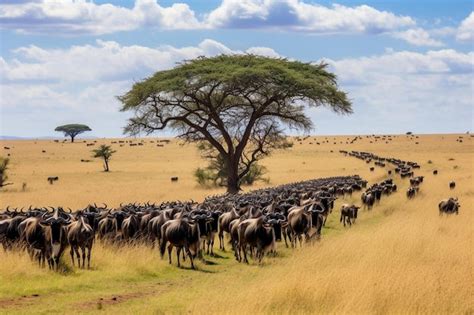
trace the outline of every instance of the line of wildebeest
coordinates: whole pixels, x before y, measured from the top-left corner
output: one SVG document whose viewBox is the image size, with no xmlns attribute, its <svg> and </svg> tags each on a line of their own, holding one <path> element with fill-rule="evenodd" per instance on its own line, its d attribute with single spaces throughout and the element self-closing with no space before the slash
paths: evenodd
<svg viewBox="0 0 474 315">
<path fill-rule="evenodd" d="M 90 267 L 91 252 L 94 242 L 98 240 L 110 246 L 119 246 L 129 244 L 146 244 L 152 247 L 158 246 L 162 258 L 167 250 L 170 265 L 173 247 L 175 248 L 179 267 L 181 254 L 184 260 L 188 256 L 193 269 L 193 260 L 206 254 L 214 255 L 213 247 L 216 234 L 218 235 L 220 249 L 225 251 L 224 232 L 229 235 L 230 244 L 238 261 L 248 263 L 248 255 L 260 262 L 267 252 L 276 252 L 276 242 L 284 240 L 286 246 L 296 247 L 298 242 L 302 245 L 303 241 L 320 240 L 322 228 L 334 207 L 334 201 L 341 196 L 347 196 L 364 189 L 361 196 L 362 204 L 369 210 L 385 195 L 398 191 L 391 178 L 367 187 L 368 182 L 357 175 L 310 180 L 258 190 L 243 194 L 210 196 L 201 203 L 191 201 L 176 201 L 157 204 L 126 204 L 114 209 L 104 205 L 90 205 L 83 209 L 74 211 L 56 207 L 45 208 L 29 207 L 27 211 L 7 208 L 0 212 L 0 240 L 5 251 L 27 251 L 31 258 L 44 267 L 47 260 L 50 269 L 58 270 L 60 258 L 68 247 L 72 264 L 83 268 Z M 366 160 L 375 160 L 379 163 L 389 162 L 395 164 L 401 173 L 417 167 L 416 163 L 378 157 L 372 153 L 340 151 L 346 154 Z M 340 222 L 346 225 L 355 223 L 360 207 L 354 204 L 342 204 L 340 211 Z M 440 213 L 458 213 L 459 204 L 457 199 L 451 198 L 439 203 Z M 412 186 L 417 188 L 424 178 L 411 176 Z"/>
<path fill-rule="evenodd" d="M 424 176 L 415 176 L 414 171 L 416 169 L 420 169 L 420 165 L 416 162 L 406 161 L 394 158 L 389 158 L 381 157 L 369 152 L 350 151 L 340 150 L 340 153 L 354 157 L 363 160 L 368 164 L 373 161 L 375 166 L 385 167 L 387 163 L 393 164 L 395 173 L 399 174 L 401 178 L 409 178 L 410 185 L 406 192 L 407 199 L 413 199 L 419 191 L 420 187 L 424 180 Z M 370 208 L 377 199 L 380 199 L 381 193 L 389 194 L 392 192 L 397 190 L 397 186 L 393 184 L 393 180 L 390 178 L 380 184 L 376 184 L 363 193 L 361 197 L 363 204 Z M 440 215 L 447 214 L 459 213 L 460 205 L 457 197 L 449 197 L 451 198 L 441 200 L 438 206 Z M 450 180 L 449 185 L 450 190 L 455 189 L 456 183 Z M 433 170 L 433 175 L 437 175 L 439 170 Z M 388 175 L 392 175 L 392 170 L 388 170 Z M 374 171 L 374 167 L 370 167 L 369 171 Z"/>
</svg>

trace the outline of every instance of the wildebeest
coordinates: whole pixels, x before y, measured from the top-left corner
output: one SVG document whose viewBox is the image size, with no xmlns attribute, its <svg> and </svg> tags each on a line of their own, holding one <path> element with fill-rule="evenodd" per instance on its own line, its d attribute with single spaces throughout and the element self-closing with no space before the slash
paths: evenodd
<svg viewBox="0 0 474 315">
<path fill-rule="evenodd" d="M 257 218 L 249 219 L 245 220 L 239 223 L 238 228 L 238 247 L 239 256 L 240 258 L 243 251 L 243 258 L 244 262 L 248 263 L 247 254 L 247 246 L 256 249 L 256 258 L 260 263 L 266 251 L 273 249 L 275 245 L 275 234 L 272 226 L 264 224 L 264 218 L 265 217 L 261 216 Z"/>
<path fill-rule="evenodd" d="M 176 177 L 171 177 L 171 181 L 174 182 L 178 181 L 179 178 L 175 176 Z"/>
<path fill-rule="evenodd" d="M 450 189 L 454 189 L 456 185 L 457 184 L 453 181 L 452 180 L 449 184 L 449 187 Z"/>
<path fill-rule="evenodd" d="M 288 220 L 287 235 L 289 234 L 292 247 L 296 247 L 297 241 L 298 239 L 302 247 L 302 235 L 305 235 L 307 241 L 310 237 L 309 232 L 313 225 L 312 218 L 312 212 L 322 213 L 324 210 L 314 210 L 314 203 L 308 203 L 307 205 L 293 208 L 289 210 L 288 216 Z M 285 244 L 286 242 L 286 236 L 285 238 Z"/>
<path fill-rule="evenodd" d="M 459 214 L 459 208 L 461 207 L 459 202 L 457 198 L 450 197 L 450 198 L 442 200 L 439 204 L 438 206 L 439 210 L 439 214 L 442 215 L 443 213 L 448 214 L 452 214 L 454 213 Z"/>
<path fill-rule="evenodd" d="M 410 199 L 414 198 L 417 193 L 418 193 L 419 189 L 420 188 L 412 186 L 410 187 L 409 187 L 406 193 L 407 198 Z"/>
<path fill-rule="evenodd" d="M 417 176 L 413 178 L 410 178 L 410 185 L 413 186 L 418 186 L 423 182 L 424 176 Z"/>
<path fill-rule="evenodd" d="M 340 222 L 343 222 L 344 226 L 346 226 L 346 221 L 350 226 L 354 224 L 357 218 L 358 211 L 360 207 L 355 205 L 343 204 L 341 208 L 341 211 Z"/>
<path fill-rule="evenodd" d="M 77 257 L 78 265 L 81 269 L 81 261 L 80 256 L 79 249 L 81 249 L 82 255 L 82 268 L 85 268 L 86 252 L 87 250 L 87 267 L 90 268 L 90 264 L 91 252 L 95 235 L 92 227 L 85 221 L 85 217 L 82 211 L 76 214 L 76 221 L 71 223 L 67 228 L 67 239 L 70 246 L 70 254 L 73 266 L 74 266 L 74 252 Z"/>
<path fill-rule="evenodd" d="M 433 170 L 433 175 L 437 175 L 438 174 L 438 170 Z"/>
<path fill-rule="evenodd" d="M 169 262 L 171 265 L 172 261 L 171 255 L 173 247 L 177 247 L 177 263 L 180 268 L 180 254 L 183 249 L 190 259 L 192 269 L 194 269 L 193 259 L 198 255 L 200 247 L 200 236 L 199 225 L 191 221 L 187 218 L 181 218 L 168 221 L 161 227 L 162 241 L 160 245 L 160 253 L 163 258 L 165 252 L 167 243 L 169 242 L 168 248 Z"/>
<path fill-rule="evenodd" d="M 371 192 L 364 192 L 363 194 L 362 192 L 361 198 L 362 202 L 366 208 L 370 210 L 373 206 L 375 202 L 375 194 Z"/>
<path fill-rule="evenodd" d="M 59 180 L 59 177 L 57 176 L 49 176 L 51 177 L 47 177 L 49 178 L 47 179 L 50 184 L 52 185 L 54 182 Z"/>
<path fill-rule="evenodd" d="M 231 222 L 239 217 L 239 215 L 235 209 L 232 209 L 232 210 L 221 215 L 218 220 L 218 224 L 219 228 L 218 235 L 219 239 L 220 249 L 225 250 L 224 241 L 224 232 L 230 233 L 230 224 Z"/>
</svg>

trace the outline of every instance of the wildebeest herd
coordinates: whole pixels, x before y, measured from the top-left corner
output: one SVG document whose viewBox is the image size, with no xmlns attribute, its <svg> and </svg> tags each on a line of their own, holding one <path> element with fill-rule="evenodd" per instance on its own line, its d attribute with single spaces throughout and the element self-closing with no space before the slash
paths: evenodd
<svg viewBox="0 0 474 315">
<path fill-rule="evenodd" d="M 248 254 L 260 263 L 266 253 L 276 251 L 275 243 L 284 240 L 287 247 L 294 247 L 305 242 L 320 239 L 322 230 L 337 198 L 351 195 L 355 192 L 364 190 L 361 196 L 362 205 L 369 210 L 385 195 L 390 195 L 398 190 L 391 177 L 367 187 L 368 182 L 357 175 L 310 180 L 234 195 L 219 195 L 208 197 L 201 203 L 176 201 L 157 204 L 126 204 L 114 209 L 104 205 L 90 205 L 83 209 L 74 211 L 61 208 L 43 208 L 29 207 L 27 211 L 7 208 L 0 212 L 0 241 L 5 251 L 24 250 L 41 266 L 47 265 L 57 271 L 62 254 L 69 248 L 72 264 L 89 269 L 93 244 L 97 240 L 111 246 L 119 246 L 127 244 L 143 244 L 158 248 L 162 257 L 168 252 L 169 262 L 172 263 L 172 249 L 176 248 L 177 263 L 180 267 L 180 257 L 189 259 L 194 269 L 194 259 L 205 254 L 214 255 L 214 241 L 217 233 L 220 250 L 225 250 L 224 234 L 228 234 L 231 246 L 237 261 L 248 263 Z M 367 161 L 377 161 L 377 166 L 385 167 L 385 163 L 392 163 L 402 178 L 409 172 L 410 184 L 407 197 L 412 188 L 417 190 L 423 180 L 422 176 L 414 177 L 413 170 L 420 167 L 417 163 L 391 158 L 382 158 L 368 152 L 340 152 Z M 361 206 L 353 204 L 342 204 L 340 212 L 340 222 L 345 226 L 354 224 Z M 440 201 L 439 208 L 440 214 L 458 213 L 460 205 L 456 197 Z"/>
<path fill-rule="evenodd" d="M 266 252 L 275 252 L 275 242 L 284 239 L 287 246 L 295 247 L 299 243 L 320 238 L 322 229 L 328 215 L 332 211 L 336 197 L 346 193 L 360 190 L 368 184 L 357 175 L 312 180 L 259 190 L 244 194 L 211 196 L 200 203 L 192 201 L 185 202 L 177 201 L 158 204 L 128 204 L 112 209 L 105 205 L 90 205 L 83 209 L 73 211 L 59 207 L 47 209 L 31 207 L 25 211 L 16 209 L 6 209 L 0 213 L 0 240 L 5 250 L 26 250 L 32 259 L 36 260 L 41 267 L 47 262 L 50 268 L 57 269 L 61 257 L 68 247 L 72 263 L 84 268 L 90 266 L 91 253 L 93 245 L 96 240 L 115 246 L 140 243 L 158 247 L 162 256 L 168 251 L 170 263 L 172 250 L 175 247 L 179 266 L 181 253 L 183 258 L 189 257 L 192 267 L 194 267 L 193 259 L 206 253 L 213 256 L 214 238 L 218 235 L 220 248 L 225 250 L 224 233 L 229 234 L 230 242 L 237 260 L 248 262 L 248 253 L 260 262 Z"/>
</svg>

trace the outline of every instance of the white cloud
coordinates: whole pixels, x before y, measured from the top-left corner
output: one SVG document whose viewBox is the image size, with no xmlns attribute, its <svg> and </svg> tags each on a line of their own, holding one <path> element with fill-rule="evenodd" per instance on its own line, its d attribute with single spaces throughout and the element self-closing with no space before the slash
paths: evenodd
<svg viewBox="0 0 474 315">
<path fill-rule="evenodd" d="M 297 0 L 224 0 L 217 8 L 206 14 L 204 19 L 198 20 L 194 11 L 185 3 L 176 3 L 168 7 L 164 7 L 158 4 L 157 0 L 136 0 L 133 7 L 129 8 L 111 4 L 98 4 L 84 0 L 42 0 L 34 1 L 7 2 L 0 5 L 0 22 L 2 27 L 28 33 L 105 34 L 142 28 L 171 29 L 243 28 L 274 28 L 291 31 L 298 31 L 325 34 L 330 33 L 379 33 L 400 30 L 417 24 L 411 17 L 397 15 L 387 11 L 381 11 L 366 5 L 351 7 L 335 4 L 329 7 Z"/>
<path fill-rule="evenodd" d="M 73 46 L 67 49 L 45 49 L 32 45 L 14 50 L 15 58 L 7 62 L 0 58 L 0 70 L 3 78 L 10 81 L 31 80 L 51 80 L 73 82 L 83 82 L 114 81 L 128 79 L 140 79 L 158 70 L 170 68 L 180 61 L 195 58 L 201 55 L 211 56 L 224 53 L 232 53 L 233 51 L 221 43 L 212 40 L 206 39 L 197 46 L 177 48 L 170 46 L 164 46 L 153 48 L 135 45 L 129 46 L 123 46 L 113 41 L 107 41 L 97 40 L 94 45 Z"/>
<path fill-rule="evenodd" d="M 176 3 L 169 7 L 162 7 L 154 0 L 136 0 L 133 8 L 122 7 L 111 4 L 96 4 L 90 1 L 82 0 L 44 0 L 31 2 L 0 4 L 0 21 L 3 28 L 9 28 L 28 33 L 77 33 L 104 34 L 116 32 L 133 30 L 142 27 L 154 27 L 164 29 L 192 29 L 201 26 L 192 10 L 186 4 Z"/>
<path fill-rule="evenodd" d="M 474 12 L 471 12 L 469 16 L 461 22 L 456 35 L 457 40 L 461 41 L 470 42 L 472 43 L 474 40 Z"/>
<path fill-rule="evenodd" d="M 396 32 L 392 34 L 393 37 L 405 40 L 405 41 L 416 46 L 423 46 L 440 47 L 445 45 L 440 41 L 433 39 L 427 31 L 421 28 L 414 28 L 404 31 Z"/>
<path fill-rule="evenodd" d="M 472 106 L 474 99 L 472 92 L 474 88 L 474 52 L 464 53 L 449 49 L 421 53 L 406 51 L 387 51 L 383 54 L 369 57 L 351 58 L 336 60 L 326 59 L 332 69 L 338 76 L 341 87 L 349 92 L 349 96 L 353 100 L 355 113 L 346 119 L 341 128 L 349 126 L 347 132 L 367 132 L 367 130 L 375 130 L 379 132 L 400 132 L 409 130 L 420 132 L 461 132 L 472 129 Z M 322 128 L 332 128 L 323 124 Z M 322 121 L 321 116 L 317 117 Z"/>
<path fill-rule="evenodd" d="M 98 41 L 93 44 L 71 47 L 64 49 L 47 49 L 36 46 L 21 47 L 13 51 L 13 56 L 7 59 L 0 57 L 0 108 L 2 108 L 3 126 L 10 134 L 34 134 L 38 125 L 49 130 L 48 124 L 68 122 L 72 119 L 93 125 L 97 136 L 117 136 L 125 122 L 126 114 L 118 113 L 119 105 L 114 96 L 124 94 L 131 85 L 156 71 L 170 68 L 180 61 L 203 55 L 211 56 L 223 53 L 243 53 L 214 40 L 207 39 L 195 46 L 181 47 L 167 46 L 151 47 L 137 46 L 125 46 L 112 41 Z M 326 133 L 373 132 L 399 132 L 401 128 L 423 131 L 463 131 L 455 128 L 469 129 L 471 124 L 474 83 L 473 73 L 474 61 L 474 52 L 464 53 L 450 49 L 432 50 L 425 53 L 388 49 L 385 53 L 373 56 L 335 60 L 326 59 L 331 68 L 338 76 L 341 87 L 348 92 L 354 104 L 355 114 L 342 118 L 319 110 L 310 112 L 318 128 Z M 278 57 L 279 53 L 268 47 L 250 47 L 243 52 Z M 22 124 L 21 129 L 17 126 L 20 119 L 29 123 Z"/>
<path fill-rule="evenodd" d="M 366 5 L 351 7 L 335 4 L 330 7 L 315 4 L 311 4 L 298 0 L 281 0 L 277 1 L 267 0 L 224 0 L 219 7 L 209 13 L 205 22 L 213 28 L 279 28 L 286 30 L 304 31 L 315 33 L 378 33 L 395 30 L 415 25 L 415 21 L 411 17 L 405 16 L 398 16 L 390 12 L 378 10 Z"/>
</svg>

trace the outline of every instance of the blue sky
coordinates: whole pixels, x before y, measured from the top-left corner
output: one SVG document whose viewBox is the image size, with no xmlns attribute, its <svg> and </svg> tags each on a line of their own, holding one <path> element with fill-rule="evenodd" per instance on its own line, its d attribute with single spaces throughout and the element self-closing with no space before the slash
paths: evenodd
<svg viewBox="0 0 474 315">
<path fill-rule="evenodd" d="M 93 1 L 5 0 L 0 2 L 1 53 L 0 58 L 0 135 L 35 137 L 55 135 L 54 126 L 75 122 L 88 124 L 93 130 L 92 135 L 100 137 L 120 136 L 129 114 L 119 112 L 120 105 L 114 97 L 127 91 L 133 83 L 157 71 L 172 67 L 179 61 L 203 55 L 211 56 L 223 53 L 254 53 L 272 56 L 280 56 L 311 62 L 326 61 L 338 76 L 341 88 L 348 92 L 353 102 L 354 115 L 339 116 L 323 108 L 308 110 L 315 125 L 313 134 L 402 133 L 408 130 L 423 133 L 464 132 L 472 129 L 474 96 L 474 24 L 473 1 L 349 1 L 273 0 L 177 1 L 165 0 Z"/>
</svg>

